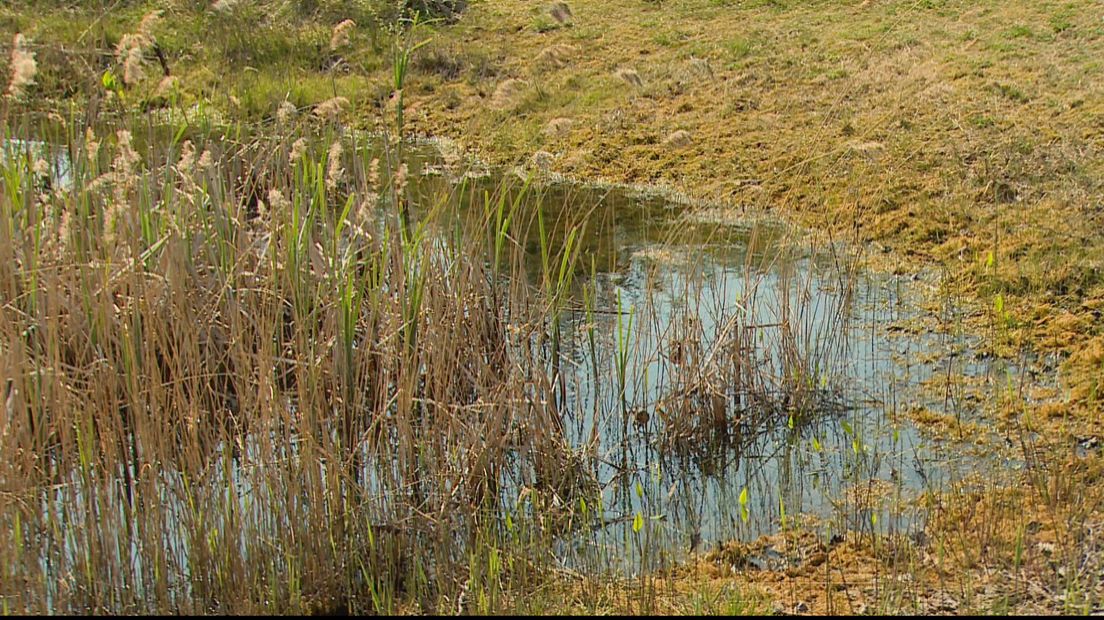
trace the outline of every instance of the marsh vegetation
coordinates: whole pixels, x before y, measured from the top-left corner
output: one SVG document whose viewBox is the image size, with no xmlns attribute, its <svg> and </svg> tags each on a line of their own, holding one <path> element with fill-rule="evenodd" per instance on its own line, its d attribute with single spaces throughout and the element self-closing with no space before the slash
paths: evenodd
<svg viewBox="0 0 1104 620">
<path fill-rule="evenodd" d="M 748 201 L 738 205 L 691 187 L 656 187 L 653 165 L 697 167 L 701 148 L 720 143 L 705 121 L 652 128 L 644 108 L 678 102 L 680 113 L 771 66 L 756 64 L 767 35 L 698 40 L 668 23 L 674 15 L 709 15 L 728 32 L 734 15 L 752 16 L 765 30 L 810 17 L 792 2 L 619 4 L 617 21 L 588 3 L 336 2 L 122 2 L 98 8 L 36 1 L 42 11 L 0 8 L 0 22 L 12 27 L 8 85 L 0 111 L 0 600 L 4 613 L 383 613 L 1092 611 L 1101 596 L 1100 459 L 1091 429 L 1066 430 L 1063 419 L 1095 424 L 1098 323 L 1090 319 L 1100 288 L 1092 233 L 1060 274 L 1051 270 L 1058 249 L 1032 246 L 1027 232 L 1005 246 L 1005 217 L 942 206 L 924 223 L 901 214 L 880 181 L 888 147 L 850 129 L 842 166 L 815 185 L 820 155 L 789 164 L 769 178 L 720 178 Z M 647 47 L 690 54 L 674 75 L 638 67 L 594 29 L 602 23 L 623 34 L 645 28 Z M 994 170 L 979 197 L 986 207 L 1019 204 L 1037 185 Z M 610 154 L 613 134 L 628 140 L 625 184 L 577 176 Z M 470 39 L 480 28 L 507 29 L 520 18 L 515 45 L 524 46 L 524 72 L 494 43 Z M 915 7 L 824 4 L 828 11 L 890 11 L 883 34 L 860 37 L 878 47 Z M 1053 9 L 1053 37 L 1101 38 L 1070 9 Z M 768 209 L 769 195 L 791 181 L 828 205 L 819 217 L 792 194 Z M 755 113 L 763 103 L 725 91 L 725 114 Z M 1035 29 L 1006 32 L 1009 46 L 1050 43 Z M 1094 168 L 1071 165 L 1072 194 L 1094 184 Z M 456 142 L 456 129 L 472 130 L 484 162 Z M 580 60 L 592 44 L 609 53 L 609 68 Z M 951 223 L 960 227 L 959 255 L 966 267 L 950 262 Z M 1027 106 L 1030 95 L 999 87 L 993 96 Z M 817 64 L 821 85 L 854 78 Z M 579 99 L 564 100 L 563 80 L 574 81 Z M 996 237 L 970 241 L 993 223 Z"/>
</svg>

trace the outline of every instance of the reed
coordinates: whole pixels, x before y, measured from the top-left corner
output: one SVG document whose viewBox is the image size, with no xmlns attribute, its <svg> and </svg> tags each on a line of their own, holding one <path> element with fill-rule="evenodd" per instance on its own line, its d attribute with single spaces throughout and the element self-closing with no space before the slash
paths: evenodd
<svg viewBox="0 0 1104 620">
<path fill-rule="evenodd" d="M 516 609 L 518 597 L 557 575 L 564 541 L 591 540 L 590 550 L 571 552 L 572 562 L 612 575 L 618 563 L 600 543 L 610 518 L 601 487 L 626 482 L 604 478 L 599 463 L 640 425 L 678 447 L 708 434 L 712 447 L 752 421 L 751 402 L 775 414 L 753 418 L 774 425 L 808 395 L 820 346 L 799 332 L 803 305 L 783 298 L 779 353 L 764 353 L 746 314 L 731 309 L 707 338 L 686 314 L 685 330 L 655 339 L 656 305 L 615 303 L 615 347 L 606 350 L 597 324 L 612 311 L 594 262 L 580 262 L 589 236 L 586 212 L 531 209 L 528 182 L 480 193 L 467 183 L 415 192 L 401 150 L 343 129 L 339 120 L 282 119 L 277 130 L 254 136 L 243 127 L 157 126 L 127 116 L 113 120 L 72 117 L 59 124 L 6 126 L 0 218 L 0 376 L 4 376 L 0 513 L 6 535 L 0 546 L 0 595 L 7 610 L 33 612 L 280 612 Z M 650 516 L 636 512 L 629 551 L 658 567 L 659 536 L 651 533 Z M 684 342 L 685 357 L 650 367 L 668 341 Z M 590 359 L 579 365 L 576 339 L 585 332 Z M 580 296 L 589 328 L 578 331 L 573 323 Z M 685 282 L 686 299 L 699 299 L 702 278 Z M 667 387 L 657 402 L 648 382 L 661 376 Z M 643 581 L 638 596 L 655 597 Z M 573 430 L 587 418 L 588 433 Z"/>
<path fill-rule="evenodd" d="M 225 134 L 191 135 L 129 123 L 115 134 L 75 120 L 61 130 L 37 129 L 34 137 L 62 147 L 72 163 L 64 187 L 56 174 L 43 176 L 39 152 L 11 148 L 4 161 L 2 361 L 5 409 L 2 512 L 7 532 L 2 596 L 9 608 L 30 611 L 210 611 L 318 610 L 358 596 L 357 608 L 391 606 L 402 600 L 433 606 L 458 595 L 476 537 L 492 533 L 481 514 L 497 505 L 507 464 L 519 456 L 527 466 L 552 471 L 565 450 L 553 423 L 549 381 L 535 381 L 533 361 L 521 359 L 509 335 L 544 319 L 524 288 L 507 289 L 493 276 L 478 214 L 458 228 L 456 244 L 442 246 L 432 224 L 454 198 L 441 195 L 409 236 L 392 216 L 379 219 L 387 189 L 373 184 L 364 144 L 351 144 L 341 167 L 341 147 L 294 146 L 298 136 L 237 141 Z M 339 145 L 340 137 L 314 136 L 309 143 Z M 517 252 L 500 241 L 496 252 Z M 293 161 L 283 153 L 306 150 Z"/>
</svg>

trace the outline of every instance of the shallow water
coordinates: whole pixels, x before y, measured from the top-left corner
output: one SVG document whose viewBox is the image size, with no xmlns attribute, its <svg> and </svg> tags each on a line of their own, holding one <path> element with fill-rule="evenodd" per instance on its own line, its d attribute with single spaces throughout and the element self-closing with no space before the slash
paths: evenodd
<svg viewBox="0 0 1104 620">
<path fill-rule="evenodd" d="M 1014 364 L 974 355 L 969 337 L 954 328 L 960 312 L 948 303 L 938 318 L 920 309 L 932 277 L 906 278 L 858 270 L 853 248 L 812 241 L 776 222 L 725 216 L 728 224 L 718 224 L 715 208 L 696 218 L 694 210 L 627 188 L 591 188 L 551 183 L 523 199 L 547 209 L 591 210 L 600 230 L 589 238 L 580 265 L 597 265 L 590 313 L 578 294 L 561 321 L 564 356 L 558 409 L 563 413 L 570 444 L 598 464 L 591 473 L 602 490 L 599 522 L 588 532 L 564 542 L 565 557 L 583 557 L 597 549 L 634 570 L 732 539 L 748 540 L 776 532 L 798 519 L 817 524 L 827 535 L 844 530 L 913 533 L 923 528 L 924 510 L 918 497 L 992 468 L 1019 467 L 993 440 L 975 404 L 950 390 L 924 389 L 939 378 L 972 377 L 990 392 L 1021 382 Z M 919 406 L 969 424 L 965 441 L 932 438 L 910 421 L 908 413 Z M 806 403 L 786 403 L 795 375 L 809 383 Z M 923 318 L 946 329 L 938 331 L 901 328 Z M 701 367 L 688 373 L 685 367 L 691 350 Z M 517 487 L 506 490 L 503 501 L 508 507 Z M 624 388 L 619 382 L 619 356 L 624 365 Z M 753 374 L 755 387 L 740 383 Z M 755 368 L 733 371 L 733 363 Z M 733 345 L 744 347 L 732 358 Z"/>
<path fill-rule="evenodd" d="M 63 150 L 51 147 L 48 142 L 32 140 L 6 139 L 0 147 L 0 164 L 20 158 L 26 158 L 35 174 L 39 176 L 39 182 L 47 181 L 57 188 L 68 188 L 72 182 L 72 173 L 70 161 L 67 155 Z M 35 170 L 37 162 L 42 162 L 38 165 L 46 164 L 43 169 Z"/>
</svg>

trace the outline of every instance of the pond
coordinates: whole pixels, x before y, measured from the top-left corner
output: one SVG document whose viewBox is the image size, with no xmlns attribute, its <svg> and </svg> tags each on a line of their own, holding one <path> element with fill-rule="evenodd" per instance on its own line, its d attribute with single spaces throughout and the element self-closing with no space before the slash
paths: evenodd
<svg viewBox="0 0 1104 620">
<path fill-rule="evenodd" d="M 564 542 L 565 557 L 605 550 L 629 569 L 645 568 L 732 540 L 751 540 L 799 522 L 819 528 L 827 536 L 846 530 L 915 534 L 924 528 L 924 495 L 993 469 L 1021 466 L 984 420 L 976 393 L 964 398 L 957 381 L 993 393 L 1023 381 L 1018 365 L 980 354 L 961 326 L 962 311 L 947 303 L 938 316 L 923 307 L 937 281 L 937 275 L 900 276 L 863 270 L 858 250 L 734 208 L 682 204 L 641 188 L 585 186 L 554 180 L 509 197 L 552 212 L 591 212 L 591 226 L 579 261 L 590 289 L 578 290 L 561 317 L 562 355 L 558 403 L 571 445 L 596 464 L 591 472 L 601 491 L 601 515 L 591 531 Z M 918 411 L 948 421 L 956 430 L 937 435 L 918 428 L 910 415 Z M 502 186 L 501 177 L 466 180 L 474 197 Z M 515 502 L 520 489 L 507 488 L 502 502 Z M 435 172 L 432 154 L 419 163 Z M 530 278 L 539 287 L 539 272 Z"/>
<path fill-rule="evenodd" d="M 985 403 L 1027 381 L 1020 365 L 982 354 L 963 324 L 964 310 L 945 300 L 936 311 L 928 307 L 939 280 L 936 274 L 893 275 L 866 269 L 861 248 L 730 206 L 693 204 L 648 188 L 577 184 L 545 175 L 458 167 L 430 143 L 406 149 L 411 205 L 440 205 L 493 218 L 493 204 L 540 216 L 508 237 L 521 251 L 521 268 L 502 271 L 509 287 L 528 287 L 545 307 L 537 332 L 510 335 L 508 346 L 540 352 L 511 357 L 548 365 L 526 397 L 555 413 L 540 430 L 521 413 L 516 433 L 549 432 L 565 449 L 546 465 L 531 455 L 500 466 L 494 509 L 507 523 L 540 522 L 544 515 L 564 514 L 567 522 L 550 526 L 557 564 L 582 570 L 614 567 L 630 574 L 660 568 L 731 541 L 750 541 L 797 525 L 822 533 L 826 540 L 844 531 L 914 535 L 924 530 L 927 493 L 1021 464 L 985 418 Z M 410 482 L 397 464 L 400 445 L 386 444 L 353 456 L 356 473 L 330 465 L 335 452 L 320 451 L 292 424 L 285 431 L 254 432 L 215 447 L 199 478 L 191 480 L 166 460 L 150 475 L 146 492 L 163 508 L 152 519 L 149 539 L 128 534 L 145 517 L 133 508 L 131 482 L 141 477 L 127 461 L 99 473 L 107 484 L 87 494 L 81 472 L 59 473 L 60 483 L 40 495 L 40 513 L 82 512 L 97 502 L 122 526 L 112 533 L 118 564 L 141 576 L 168 556 L 179 570 L 167 578 L 178 600 L 198 599 L 194 564 L 232 530 L 242 561 L 283 543 L 278 533 L 297 530 L 293 521 L 346 524 L 348 502 L 358 501 L 364 522 L 411 509 L 407 499 L 394 496 Z M 73 531 L 59 540 L 43 525 L 42 575 L 51 574 L 50 560 L 77 567 L 82 561 L 78 536 L 101 527 L 99 518 L 65 525 Z M 42 143 L 12 142 L 8 150 L 51 162 L 56 188 L 68 188 L 71 174 L 65 156 L 51 156 Z M 269 401 L 278 420 L 296 418 L 297 390 L 286 387 Z M 365 160 L 378 156 L 377 146 L 355 147 L 348 151 Z M 440 222 L 434 243 L 458 243 Z M 461 465 L 437 464 L 446 475 L 471 473 Z M 916 419 L 937 420 L 940 434 L 917 426 Z M 141 599 L 165 579 L 134 587 Z M 416 542 L 424 552 L 441 542 L 427 535 Z M 765 567 L 778 559 L 765 555 L 749 561 Z M 323 417 L 321 434 L 334 432 L 332 419 Z M 470 532 L 451 532 L 462 549 Z M 381 200 L 378 218 L 395 215 Z M 441 482 L 442 507 L 453 489 Z M 48 606 L 63 588 L 51 583 Z M 317 476 L 300 487 L 298 476 Z"/>
</svg>

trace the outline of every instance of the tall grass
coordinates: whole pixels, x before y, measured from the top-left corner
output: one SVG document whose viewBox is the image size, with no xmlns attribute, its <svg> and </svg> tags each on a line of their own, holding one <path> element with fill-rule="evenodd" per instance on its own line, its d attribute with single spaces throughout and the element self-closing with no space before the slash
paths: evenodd
<svg viewBox="0 0 1104 620">
<path fill-rule="evenodd" d="M 688 313 L 684 332 L 654 334 L 660 320 L 653 306 L 604 310 L 595 264 L 580 264 L 587 222 L 580 216 L 548 218 L 505 187 L 481 193 L 466 185 L 414 192 L 400 148 L 383 148 L 317 118 L 282 135 L 249 136 L 242 128 L 200 129 L 195 125 L 157 126 L 132 118 L 111 122 L 73 117 L 58 124 L 5 127 L 0 204 L 0 372 L 4 413 L 0 423 L 0 598 L 5 610 L 36 612 L 144 612 L 499 611 L 540 605 L 524 596 L 561 573 L 565 540 L 592 544 L 570 562 L 607 575 L 619 562 L 597 543 L 606 527 L 623 519 L 604 506 L 602 484 L 629 484 L 631 467 L 613 481 L 603 476 L 602 449 L 628 442 L 634 422 L 680 446 L 734 435 L 739 424 L 774 423 L 817 406 L 802 395 L 816 395 L 817 334 L 801 334 L 803 306 L 782 295 L 776 350 L 765 351 L 752 336 L 764 327 L 737 308 L 706 335 Z M 645 494 L 638 482 L 628 549 L 649 566 L 658 540 L 638 507 Z M 579 368 L 573 318 L 581 288 L 590 358 Z M 600 315 L 616 314 L 616 344 L 608 350 L 594 333 Z M 654 366 L 663 348 L 676 340 L 699 353 Z M 684 291 L 692 299 L 703 283 L 691 277 Z M 640 587 L 643 608 L 655 591 Z"/>
<path fill-rule="evenodd" d="M 484 513 L 495 507 L 505 464 L 521 458 L 522 485 L 538 489 L 561 467 L 563 447 L 544 382 L 510 340 L 541 315 L 523 287 L 504 289 L 489 269 L 480 212 L 464 219 L 450 245 L 432 230 L 437 213 L 454 205 L 443 194 L 409 236 L 386 207 L 396 193 L 373 183 L 363 145 L 353 145 L 342 184 L 326 184 L 326 163 L 318 152 L 289 163 L 290 139 L 264 138 L 243 142 L 212 135 L 175 135 L 133 123 L 117 133 L 73 123 L 48 139 L 65 147 L 72 165 L 68 187 L 58 187 L 31 148 L 5 157 L 0 232 L 4 253 L 0 361 L 4 393 L 0 514 L 4 522 L 2 596 L 7 609 L 33 611 L 310 611 L 341 605 L 392 612 L 401 601 L 434 609 L 443 601 L 457 601 L 469 572 L 476 539 L 501 538 Z"/>
</svg>

